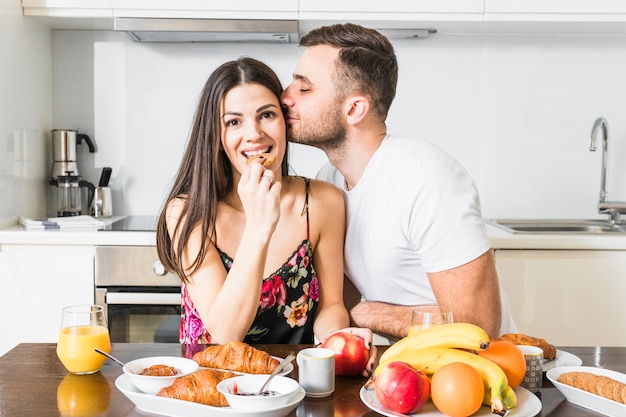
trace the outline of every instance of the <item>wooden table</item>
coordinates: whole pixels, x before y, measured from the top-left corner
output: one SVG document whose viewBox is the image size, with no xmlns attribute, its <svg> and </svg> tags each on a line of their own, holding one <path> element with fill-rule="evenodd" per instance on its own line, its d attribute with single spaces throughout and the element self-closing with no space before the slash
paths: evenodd
<svg viewBox="0 0 626 417">
<path fill-rule="evenodd" d="M 60 416 L 69 386 L 74 378 L 81 378 L 78 386 L 81 391 L 79 398 L 87 401 L 91 411 L 85 412 L 83 416 L 127 416 L 146 417 L 114 385 L 115 379 L 122 374 L 121 367 L 108 360 L 98 374 L 77 377 L 69 375 L 57 358 L 55 344 L 21 344 L 0 358 L 0 417 L 41 416 Z M 366 379 L 360 378 L 337 377 L 335 394 L 327 399 L 305 399 L 289 416 L 365 416 L 372 417 L 380 415 L 368 409 L 360 400 L 358 392 Z M 124 362 L 140 357 L 164 355 L 189 356 L 202 347 L 173 344 L 113 344 L 112 353 Z M 626 373 L 626 348 L 566 347 L 561 349 L 580 357 L 585 365 L 602 367 Z M 537 394 L 543 403 L 540 416 L 561 417 L 591 417 L 600 415 L 570 403 L 544 378 L 543 389 Z M 295 354 L 307 345 L 257 345 L 255 346 L 281 358 L 289 354 Z M 297 379 L 297 364 L 291 375 Z"/>
</svg>

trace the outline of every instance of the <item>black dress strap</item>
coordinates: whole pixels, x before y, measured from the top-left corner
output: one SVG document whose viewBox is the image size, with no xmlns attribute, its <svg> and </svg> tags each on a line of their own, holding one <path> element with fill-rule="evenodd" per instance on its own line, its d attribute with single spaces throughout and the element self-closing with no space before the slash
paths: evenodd
<svg viewBox="0 0 626 417">
<path fill-rule="evenodd" d="M 306 239 L 308 240 L 310 239 L 309 228 L 309 207 L 308 203 L 310 178 L 304 178 L 305 182 L 305 202 L 303 210 L 303 213 L 305 210 L 306 214 Z"/>
</svg>

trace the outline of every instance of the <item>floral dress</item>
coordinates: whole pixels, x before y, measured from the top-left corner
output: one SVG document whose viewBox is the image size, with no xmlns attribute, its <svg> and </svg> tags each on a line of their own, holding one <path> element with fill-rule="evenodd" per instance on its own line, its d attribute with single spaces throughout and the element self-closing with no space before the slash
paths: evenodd
<svg viewBox="0 0 626 417">
<path fill-rule="evenodd" d="M 320 296 L 318 280 L 312 264 L 312 250 L 309 238 L 309 223 L 308 202 L 309 180 L 305 178 L 306 190 L 305 201 L 306 223 L 306 238 L 282 266 L 275 272 L 263 280 L 256 316 L 244 339 L 248 343 L 269 343 L 308 344 L 313 343 L 313 322 Z M 184 283 L 181 285 L 182 303 L 179 339 L 181 343 L 200 344 L 212 343 L 210 335 L 203 325 Z M 217 248 L 227 272 L 232 267 L 233 259 Z"/>
</svg>

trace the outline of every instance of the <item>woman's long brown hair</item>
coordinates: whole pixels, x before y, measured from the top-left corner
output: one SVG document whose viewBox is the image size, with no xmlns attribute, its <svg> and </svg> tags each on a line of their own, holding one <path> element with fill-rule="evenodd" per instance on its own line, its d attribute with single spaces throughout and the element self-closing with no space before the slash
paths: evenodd
<svg viewBox="0 0 626 417">
<path fill-rule="evenodd" d="M 221 146 L 221 105 L 225 96 L 232 88 L 245 84 L 259 84 L 271 90 L 279 100 L 282 92 L 282 85 L 273 70 L 263 63 L 253 58 L 243 57 L 237 60 L 224 63 L 212 73 L 205 84 L 197 107 L 190 137 L 173 185 L 158 220 L 156 234 L 157 250 L 159 258 L 166 269 L 177 274 L 183 282 L 188 282 L 188 277 L 200 267 L 206 255 L 209 245 L 216 243 L 215 228 L 218 202 L 224 198 L 234 187 L 231 163 Z M 199 225 L 204 237 L 199 252 L 191 265 L 183 266 L 182 255 L 193 229 Z M 177 198 L 183 199 L 185 204 L 173 234 L 177 238 L 174 246 L 166 225 L 168 203 Z M 288 175 L 288 145 L 281 166 L 282 176 Z"/>
</svg>

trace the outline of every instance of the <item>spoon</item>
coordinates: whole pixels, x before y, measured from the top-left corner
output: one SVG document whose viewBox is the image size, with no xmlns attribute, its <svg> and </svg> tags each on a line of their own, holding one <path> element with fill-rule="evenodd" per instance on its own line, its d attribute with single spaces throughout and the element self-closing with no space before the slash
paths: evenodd
<svg viewBox="0 0 626 417">
<path fill-rule="evenodd" d="M 265 388 L 274 377 L 287 365 L 292 362 L 295 358 L 295 356 L 290 354 L 281 361 L 273 371 L 268 378 L 255 395 L 261 395 L 263 392 Z"/>
<path fill-rule="evenodd" d="M 123 367 L 125 367 L 129 372 L 134 374 L 134 372 L 128 367 L 125 366 L 127 365 L 126 364 L 109 354 L 97 348 L 94 348 L 97 353 L 101 354 L 114 361 Z"/>
</svg>

